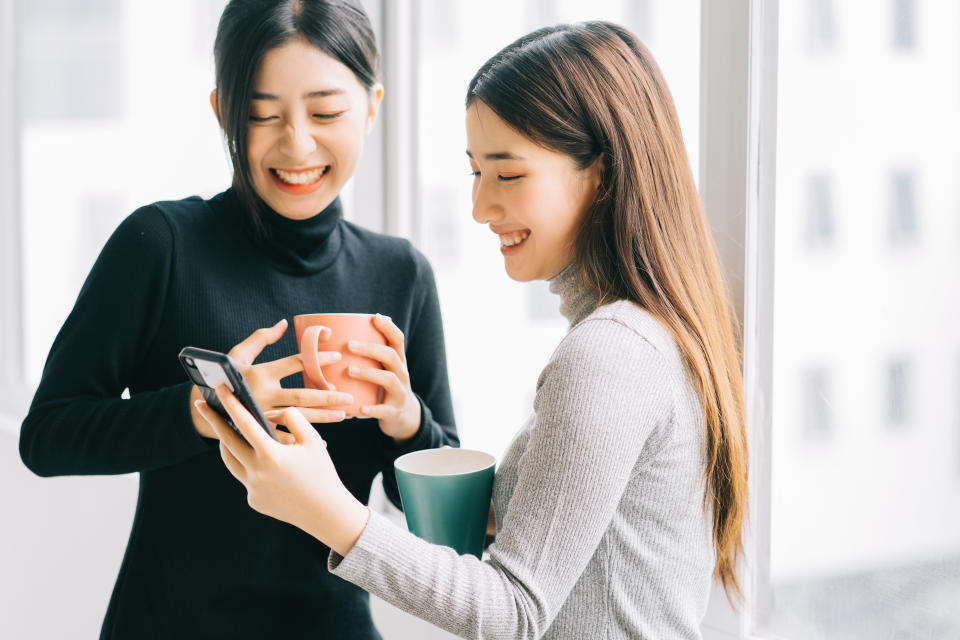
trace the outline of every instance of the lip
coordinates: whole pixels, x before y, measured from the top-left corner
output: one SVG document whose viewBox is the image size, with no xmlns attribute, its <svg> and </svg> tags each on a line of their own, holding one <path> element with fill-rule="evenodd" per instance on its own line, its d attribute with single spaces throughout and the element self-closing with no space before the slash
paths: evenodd
<svg viewBox="0 0 960 640">
<path fill-rule="evenodd" d="M 491 230 L 500 237 L 513 235 L 519 233 L 523 233 L 527 236 L 518 244 L 508 246 L 501 244 L 500 249 L 501 253 L 505 256 L 513 255 L 520 252 L 526 243 L 532 233 L 530 229 L 526 229 L 522 228 L 509 230 L 499 229 L 491 227 Z"/>
<path fill-rule="evenodd" d="M 295 195 L 304 195 L 314 192 L 323 186 L 332 171 L 332 165 L 314 165 L 316 166 L 294 169 L 290 169 L 279 167 L 272 168 L 268 173 L 274 184 L 282 191 Z M 281 180 L 274 170 L 278 170 L 290 173 L 302 173 L 324 168 L 324 167 L 330 167 L 315 183 L 291 185 Z"/>
<path fill-rule="evenodd" d="M 490 226 L 490 230 L 495 234 L 499 236 L 513 234 L 511 233 L 525 232 L 529 232 L 531 229 L 523 228 L 517 228 L 509 229 L 501 228 Z"/>
</svg>

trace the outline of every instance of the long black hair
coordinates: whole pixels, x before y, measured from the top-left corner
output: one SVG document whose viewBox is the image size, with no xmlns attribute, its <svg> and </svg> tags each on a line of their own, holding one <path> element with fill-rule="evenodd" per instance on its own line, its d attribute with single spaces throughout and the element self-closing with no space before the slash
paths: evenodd
<svg viewBox="0 0 960 640">
<path fill-rule="evenodd" d="M 380 57 L 374 32 L 368 17 L 358 0 L 231 0 L 224 10 L 219 22 L 214 49 L 217 114 L 225 137 L 233 168 L 233 187 L 252 226 L 256 231 L 263 231 L 260 212 L 264 205 L 254 187 L 246 151 L 251 99 L 255 77 L 262 58 L 270 50 L 295 38 L 302 38 L 349 68 L 368 90 L 377 83 L 380 70 Z"/>
</svg>

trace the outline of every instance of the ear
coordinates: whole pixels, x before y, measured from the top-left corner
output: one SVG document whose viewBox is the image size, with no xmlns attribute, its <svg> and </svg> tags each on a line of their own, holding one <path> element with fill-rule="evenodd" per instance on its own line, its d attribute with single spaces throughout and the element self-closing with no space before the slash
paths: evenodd
<svg viewBox="0 0 960 640">
<path fill-rule="evenodd" d="M 382 84 L 376 83 L 368 90 L 369 100 L 369 105 L 365 128 L 365 135 L 369 135 L 376 121 L 380 105 L 384 95 L 384 89 Z"/>
<path fill-rule="evenodd" d="M 219 123 L 220 121 L 220 117 L 217 100 L 217 93 L 216 89 L 211 91 L 209 99 L 211 106 L 216 117 Z"/>
<path fill-rule="evenodd" d="M 594 192 L 598 192 L 602 184 L 602 181 L 605 170 L 605 163 L 604 156 L 601 152 L 587 169 L 587 177 L 591 187 Z"/>
</svg>

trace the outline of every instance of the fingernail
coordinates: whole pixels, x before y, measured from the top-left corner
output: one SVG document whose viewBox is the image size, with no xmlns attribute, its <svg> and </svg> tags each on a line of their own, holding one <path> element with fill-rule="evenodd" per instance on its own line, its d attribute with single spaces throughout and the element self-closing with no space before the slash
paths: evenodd
<svg viewBox="0 0 960 640">
<path fill-rule="evenodd" d="M 349 394 L 342 394 L 340 397 L 340 401 L 344 404 L 353 404 L 354 400 L 353 396 Z"/>
<path fill-rule="evenodd" d="M 278 326 L 287 322 L 285 318 L 282 318 L 281 320 L 277 322 L 274 326 Z"/>
<path fill-rule="evenodd" d="M 343 410 L 336 412 L 337 417 L 342 420 L 346 418 L 346 416 L 345 411 L 341 411 Z"/>
<path fill-rule="evenodd" d="M 357 368 L 358 367 L 350 365 L 352 366 L 349 366 L 348 370 L 351 375 L 357 373 Z"/>
<path fill-rule="evenodd" d="M 203 400 L 198 400 L 194 402 L 194 406 L 198 409 L 197 410 L 202 412 L 206 406 L 206 402 Z"/>
<path fill-rule="evenodd" d="M 264 415 L 268 418 L 273 418 L 278 417 L 282 415 L 282 411 L 280 410 L 269 410 L 264 412 Z"/>
<path fill-rule="evenodd" d="M 362 406 L 361 409 L 361 413 L 365 414 L 365 415 L 370 413 L 370 407 L 368 406 Z"/>
<path fill-rule="evenodd" d="M 348 347 L 351 349 L 355 349 L 357 342 L 353 340 L 349 340 L 351 341 L 348 341 Z"/>
</svg>

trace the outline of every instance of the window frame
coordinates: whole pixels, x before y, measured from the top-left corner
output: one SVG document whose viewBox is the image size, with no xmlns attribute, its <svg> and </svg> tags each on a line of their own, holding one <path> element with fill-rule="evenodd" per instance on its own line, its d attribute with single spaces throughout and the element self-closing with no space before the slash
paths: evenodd
<svg viewBox="0 0 960 640">
<path fill-rule="evenodd" d="M 6 142 L 0 147 L 0 294 L 2 301 L 0 305 L 0 400 L 0 413 L 17 418 L 25 414 L 31 394 L 25 383 L 23 337 L 23 276 L 20 180 L 20 121 L 15 90 L 17 83 L 17 17 L 15 13 L 15 0 L 0 0 L 0 97 L 0 138 Z M 7 421 L 0 421 L 0 428 L 9 429 Z"/>
<path fill-rule="evenodd" d="M 732 299 L 742 325 L 745 406 L 750 457 L 750 514 L 744 534 L 744 557 L 740 570 L 745 599 L 739 611 L 732 607 L 715 584 L 702 631 L 706 640 L 774 638 L 767 630 L 772 604 L 770 577 L 771 451 L 773 380 L 774 276 L 779 0 L 737 0 L 722 4 L 701 0 L 700 193 L 710 221 Z"/>
<path fill-rule="evenodd" d="M 726 4 L 701 0 L 700 188 L 743 331 L 744 382 L 751 464 L 750 487 L 751 510 L 745 537 L 745 560 L 741 569 L 746 601 L 739 611 L 732 610 L 721 591 L 715 588 L 703 627 L 704 639 L 771 638 L 764 630 L 772 607 L 769 575 L 771 468 L 774 244 L 778 46 L 778 0 L 732 0 Z M 353 194 L 363 225 L 419 241 L 415 149 L 417 116 L 416 35 L 417 0 L 369 0 L 365 4 L 378 31 L 384 58 L 384 84 L 388 93 L 356 178 L 364 187 Z M 0 136 L 5 141 L 0 150 L 0 349 L 0 412 L 17 420 L 25 414 L 33 389 L 25 385 L 23 343 L 23 271 L 20 186 L 20 123 L 15 95 L 17 60 L 15 0 L 0 0 Z M 390 152 L 394 149 L 407 149 L 402 158 Z"/>
</svg>

